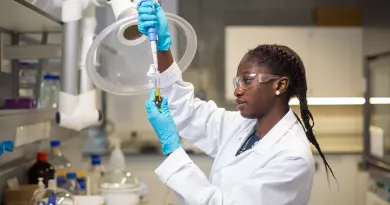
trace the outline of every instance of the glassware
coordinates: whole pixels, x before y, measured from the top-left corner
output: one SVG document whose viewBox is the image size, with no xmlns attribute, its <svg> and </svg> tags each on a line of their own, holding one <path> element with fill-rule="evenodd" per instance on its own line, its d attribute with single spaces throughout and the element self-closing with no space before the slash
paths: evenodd
<svg viewBox="0 0 390 205">
<path fill-rule="evenodd" d="M 37 192 L 32 198 L 30 202 L 30 205 L 76 205 L 76 203 L 74 197 L 71 193 L 64 189 L 55 187 L 51 187 Z"/>
<path fill-rule="evenodd" d="M 135 14 L 128 17 L 122 18 L 106 28 L 96 37 L 89 50 L 87 56 L 87 69 L 93 83 L 98 87 L 110 93 L 121 95 L 133 95 L 147 92 L 154 87 L 153 81 L 154 71 L 152 54 L 149 41 L 146 36 L 140 35 L 137 30 L 138 16 Z M 194 57 L 197 49 L 197 39 L 195 31 L 189 23 L 177 15 L 166 13 L 172 40 L 173 42 L 170 49 L 174 58 L 178 64 L 179 68 L 183 71 L 187 69 Z"/>
</svg>

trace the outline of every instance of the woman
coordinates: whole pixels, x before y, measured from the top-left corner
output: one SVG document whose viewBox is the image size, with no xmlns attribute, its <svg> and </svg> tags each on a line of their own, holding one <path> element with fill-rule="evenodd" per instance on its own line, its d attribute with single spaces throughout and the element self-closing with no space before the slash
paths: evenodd
<svg viewBox="0 0 390 205">
<path fill-rule="evenodd" d="M 156 3 L 154 12 L 151 2 L 143 2 L 138 6 L 139 16 L 138 29 L 147 36 L 147 29 L 152 26 L 158 26 L 158 45 L 161 94 L 163 98 L 162 109 L 158 109 L 154 102 L 154 91 L 146 102 L 148 117 L 162 144 L 163 155 L 169 155 L 155 171 L 159 178 L 177 194 L 183 204 L 198 205 L 299 205 L 308 204 L 314 176 L 314 163 L 309 141 L 315 146 L 323 159 L 326 169 L 331 169 L 327 163 L 315 138 L 310 120 L 314 120 L 308 108 L 306 96 L 307 89 L 304 66 L 298 55 L 287 47 L 276 45 L 262 45 L 248 52 L 238 65 L 237 75 L 234 79 L 234 94 L 237 98 L 237 107 L 240 112 L 231 112 L 217 107 L 213 101 L 205 102 L 195 98 L 193 85 L 182 80 L 181 72 L 174 60 L 169 50 L 171 42 L 165 15 L 161 7 Z M 199 168 L 192 161 L 182 148 L 178 134 L 215 159 L 209 181 Z M 306 132 L 299 119 L 288 106 L 289 99 L 294 96 L 299 99 L 302 119 Z"/>
</svg>

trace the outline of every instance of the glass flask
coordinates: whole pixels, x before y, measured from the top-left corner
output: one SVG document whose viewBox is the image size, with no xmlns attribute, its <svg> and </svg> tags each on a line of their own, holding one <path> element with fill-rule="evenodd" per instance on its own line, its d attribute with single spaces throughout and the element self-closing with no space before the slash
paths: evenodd
<svg viewBox="0 0 390 205">
<path fill-rule="evenodd" d="M 37 192 L 32 198 L 30 202 L 30 205 L 76 205 L 73 195 L 66 190 L 61 188 L 48 188 Z"/>
</svg>

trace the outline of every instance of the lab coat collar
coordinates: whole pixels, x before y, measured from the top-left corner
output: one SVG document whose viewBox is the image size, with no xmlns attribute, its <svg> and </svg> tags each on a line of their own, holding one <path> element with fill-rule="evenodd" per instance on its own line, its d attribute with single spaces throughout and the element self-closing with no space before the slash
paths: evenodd
<svg viewBox="0 0 390 205">
<path fill-rule="evenodd" d="M 215 170 L 215 172 L 222 170 L 222 168 L 229 166 L 251 154 L 254 152 L 260 155 L 265 154 L 282 138 L 297 121 L 297 119 L 293 112 L 291 108 L 284 117 L 265 135 L 255 147 L 244 152 L 237 156 L 234 155 L 242 145 L 249 135 L 255 131 L 256 127 L 256 120 L 249 120 L 249 127 L 247 123 L 242 126 L 246 127 L 239 133 L 240 137 L 235 139 L 238 141 L 232 144 L 227 148 L 234 150 L 229 150 L 231 159 L 227 163 Z"/>
<path fill-rule="evenodd" d="M 269 131 L 253 149 L 253 151 L 254 151 L 260 154 L 264 153 L 269 149 L 270 149 L 286 134 L 297 121 L 297 119 L 293 112 L 291 108 L 289 110 L 281 120 Z"/>
</svg>

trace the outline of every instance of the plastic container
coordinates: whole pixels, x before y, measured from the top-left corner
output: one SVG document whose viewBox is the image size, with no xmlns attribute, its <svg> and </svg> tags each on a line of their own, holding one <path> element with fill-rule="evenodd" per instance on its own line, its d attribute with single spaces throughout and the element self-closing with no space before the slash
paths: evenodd
<svg viewBox="0 0 390 205">
<path fill-rule="evenodd" d="M 36 108 L 37 106 L 36 99 L 33 97 L 13 97 L 11 98 L 5 98 L 4 101 L 3 109 L 29 109 Z"/>
<path fill-rule="evenodd" d="M 87 193 L 87 188 L 86 179 L 84 178 L 77 178 L 77 182 L 79 185 L 80 189 L 78 193 L 76 194 L 81 195 L 86 195 Z"/>
<path fill-rule="evenodd" d="M 38 62 L 31 62 L 21 61 L 19 64 L 19 83 L 22 84 L 35 84 L 36 80 L 36 76 L 37 72 Z"/>
<path fill-rule="evenodd" d="M 43 80 L 40 87 L 40 94 L 38 102 L 38 108 L 58 108 L 59 98 L 60 84 L 59 80 L 60 80 L 59 76 L 54 74 L 45 74 L 43 78 Z"/>
<path fill-rule="evenodd" d="M 87 54 L 87 69 L 93 83 L 102 90 L 118 95 L 134 95 L 147 92 L 154 87 L 153 82 L 153 76 L 148 75 L 150 67 L 153 62 L 150 44 L 146 36 L 142 35 L 137 38 L 128 38 L 126 30 L 131 27 L 132 33 L 137 34 L 137 31 L 133 29 L 137 27 L 138 15 L 136 14 L 123 18 L 104 29 L 94 40 Z M 186 70 L 195 56 L 197 48 L 197 37 L 195 32 L 191 25 L 184 19 L 174 14 L 166 13 L 169 30 L 175 43 L 172 44 L 171 49 L 174 58 L 182 71 Z"/>
<path fill-rule="evenodd" d="M 66 181 L 66 176 L 64 175 L 58 175 L 57 173 L 56 178 L 56 185 L 59 187 L 61 187 L 66 184 L 67 180 Z"/>
<path fill-rule="evenodd" d="M 103 205 L 104 203 L 104 198 L 101 196 L 96 196 L 98 195 L 92 196 L 84 196 L 76 195 L 78 196 L 74 196 L 75 200 L 77 205 Z"/>
<path fill-rule="evenodd" d="M 79 195 L 77 194 L 81 193 L 81 189 L 79 183 L 77 181 L 77 174 L 74 172 L 70 172 L 66 174 L 67 180 L 67 182 L 61 187 L 68 191 L 72 194 L 75 195 Z"/>
<path fill-rule="evenodd" d="M 139 189 L 135 188 L 133 189 L 101 189 L 100 194 L 105 200 L 105 204 L 108 205 L 119 205 L 117 204 L 124 205 L 139 205 L 140 199 L 139 193 Z"/>
<path fill-rule="evenodd" d="M 38 185 L 38 186 L 36 190 L 34 191 L 33 195 L 35 195 L 40 192 L 44 190 L 46 188 L 44 183 L 43 182 L 43 178 L 38 178 L 38 182 L 39 180 Z"/>
<path fill-rule="evenodd" d="M 35 164 L 30 168 L 29 173 L 29 184 L 38 184 L 38 180 L 39 178 L 43 178 L 43 182 L 45 185 L 45 187 L 48 187 L 48 184 L 49 180 L 55 179 L 55 171 L 53 166 L 47 161 L 48 157 L 47 153 L 45 152 L 39 152 L 37 155 L 37 160 Z"/>
<path fill-rule="evenodd" d="M 99 186 L 101 183 L 104 176 L 104 169 L 102 165 L 101 164 L 100 156 L 92 155 L 91 167 L 89 171 L 90 186 L 91 194 L 94 195 L 99 194 Z"/>
<path fill-rule="evenodd" d="M 48 161 L 54 166 L 57 171 L 64 170 L 68 170 L 71 166 L 72 165 L 70 161 L 70 160 L 67 159 L 62 152 L 61 147 L 61 142 L 58 140 L 52 140 L 50 143 L 51 148 L 49 153 L 48 154 Z"/>
<path fill-rule="evenodd" d="M 109 172 L 105 175 L 103 183 L 100 186 L 100 195 L 104 197 L 106 205 L 115 205 L 119 204 L 124 205 L 138 205 L 140 201 L 140 184 L 137 178 L 133 176 L 130 172 L 117 170 Z"/>
<path fill-rule="evenodd" d="M 61 145 L 60 141 L 56 140 L 52 140 L 50 143 L 51 148 L 48 154 L 48 159 L 49 163 L 53 165 L 55 169 L 56 173 L 56 180 L 57 186 L 61 187 L 63 185 L 66 183 L 66 174 L 71 166 L 71 162 L 64 156 L 61 150 Z"/>
<path fill-rule="evenodd" d="M 98 154 L 91 154 L 91 162 L 96 159 L 99 160 L 101 160 L 101 156 Z"/>
</svg>

